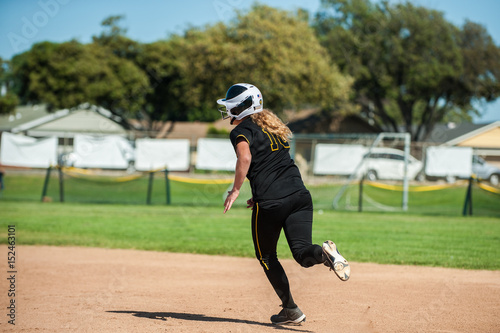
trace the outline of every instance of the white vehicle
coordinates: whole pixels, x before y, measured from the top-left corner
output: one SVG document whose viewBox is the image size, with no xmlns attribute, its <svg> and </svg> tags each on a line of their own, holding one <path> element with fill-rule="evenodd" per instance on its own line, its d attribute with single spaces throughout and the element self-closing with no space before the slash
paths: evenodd
<svg viewBox="0 0 500 333">
<path fill-rule="evenodd" d="M 404 176 L 404 151 L 391 148 L 373 148 L 369 156 L 365 155 L 364 162 L 360 170 L 359 175 L 365 175 L 365 178 L 372 181 L 379 179 L 398 180 L 403 180 Z M 410 155 L 408 157 L 408 167 L 407 171 L 408 179 L 415 179 L 419 174 L 422 171 L 423 163 Z"/>
<path fill-rule="evenodd" d="M 483 159 L 476 155 L 472 155 L 472 174 L 476 175 L 478 179 L 489 181 L 492 185 L 497 186 L 500 184 L 500 169 L 488 163 Z M 451 174 L 446 176 L 445 178 L 448 183 L 453 183 L 458 179 L 456 178 L 463 179 L 467 178 L 469 177 L 459 176 Z M 433 180 L 437 177 L 426 177 Z"/>
<path fill-rule="evenodd" d="M 500 181 L 500 169 L 484 161 L 481 157 L 475 155 L 473 156 L 472 169 L 473 173 L 480 179 L 489 180 L 490 183 L 495 186 L 498 186 Z"/>
</svg>

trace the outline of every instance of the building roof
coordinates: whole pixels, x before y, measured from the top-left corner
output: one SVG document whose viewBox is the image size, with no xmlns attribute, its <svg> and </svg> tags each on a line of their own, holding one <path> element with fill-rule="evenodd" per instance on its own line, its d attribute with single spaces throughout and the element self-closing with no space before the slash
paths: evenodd
<svg viewBox="0 0 500 333">
<path fill-rule="evenodd" d="M 445 145 L 452 146 L 458 145 L 463 146 L 469 146 L 481 148 L 500 148 L 500 121 L 496 121 L 473 130 L 456 137 L 446 142 L 445 141 Z"/>
<path fill-rule="evenodd" d="M 206 135 L 212 136 L 229 137 L 225 134 L 215 135 L 209 133 L 209 129 L 212 127 L 224 133 L 224 131 L 228 133 L 235 127 L 230 125 L 230 121 L 220 119 L 211 123 L 195 121 L 194 122 L 174 121 L 153 121 L 150 125 L 145 121 L 134 119 L 129 119 L 128 122 L 136 131 L 136 137 L 141 137 L 145 135 L 159 139 L 169 138 L 170 139 L 177 139 L 181 138 L 190 140 L 192 146 L 196 146 L 198 138 L 203 138 L 208 136 Z"/>
<path fill-rule="evenodd" d="M 437 125 L 430 135 L 430 141 L 438 143 L 448 146 L 469 146 L 477 148 L 500 148 L 500 120 L 492 123 L 484 124 L 461 123 L 459 124 L 452 123 L 440 125 Z"/>
<path fill-rule="evenodd" d="M 351 133 L 366 133 L 373 134 L 380 133 L 380 130 L 371 125 L 364 119 L 354 114 L 346 115 L 336 115 L 332 117 L 328 117 L 319 113 L 313 113 L 305 114 L 305 117 L 301 118 L 297 118 L 288 123 L 288 125 L 292 132 L 298 134 L 327 133 L 338 133 L 342 134 Z"/>
<path fill-rule="evenodd" d="M 41 104 L 42 105 L 37 105 L 17 106 L 13 114 L 0 115 L 0 131 L 10 131 L 14 128 L 19 126 L 23 124 L 43 117 L 49 114 L 45 105 Z"/>
<path fill-rule="evenodd" d="M 73 137 L 75 133 L 115 135 L 127 135 L 127 130 L 120 124 L 121 118 L 111 113 L 109 110 L 86 103 L 71 109 L 65 109 L 56 111 L 52 113 L 45 112 L 45 114 L 40 113 L 38 117 L 33 117 L 30 120 L 25 119 L 16 126 L 12 126 L 9 130 L 13 133 L 18 133 L 23 132 L 28 135 L 38 137 L 48 136 Z"/>
<path fill-rule="evenodd" d="M 490 124 L 476 124 L 465 122 L 463 123 L 457 123 L 437 124 L 432 131 L 429 136 L 428 141 L 436 143 L 446 144 L 458 138 L 468 134 L 489 125 Z"/>
</svg>

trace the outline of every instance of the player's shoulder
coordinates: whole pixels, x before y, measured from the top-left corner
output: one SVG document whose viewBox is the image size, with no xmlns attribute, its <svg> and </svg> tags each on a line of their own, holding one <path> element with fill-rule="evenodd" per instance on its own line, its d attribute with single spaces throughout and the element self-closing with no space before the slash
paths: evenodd
<svg viewBox="0 0 500 333">
<path fill-rule="evenodd" d="M 244 133 L 246 131 L 238 125 L 239 126 L 237 126 L 231 130 L 230 135 L 231 140 L 235 139 L 238 136 Z"/>
<path fill-rule="evenodd" d="M 232 129 L 231 134 L 232 136 L 236 136 L 240 134 L 246 134 L 244 133 L 254 132 L 259 129 L 258 125 L 257 125 L 250 119 L 245 119 L 245 120 Z"/>
<path fill-rule="evenodd" d="M 230 136 L 231 141 L 234 142 L 240 137 L 244 138 L 247 142 L 252 143 L 256 135 L 260 130 L 260 127 L 253 122 L 249 117 L 239 124 L 231 131 Z"/>
</svg>

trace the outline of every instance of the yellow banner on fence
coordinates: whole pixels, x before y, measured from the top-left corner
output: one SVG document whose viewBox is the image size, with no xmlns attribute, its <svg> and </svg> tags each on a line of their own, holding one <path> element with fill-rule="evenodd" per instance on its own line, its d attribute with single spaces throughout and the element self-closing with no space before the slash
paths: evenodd
<svg viewBox="0 0 500 333">
<path fill-rule="evenodd" d="M 201 179 L 185 177 L 170 175 L 169 173 L 168 177 L 170 180 L 179 182 L 195 184 L 230 184 L 234 181 L 232 178 L 222 179 Z M 64 173 L 68 174 L 70 176 L 78 178 L 82 178 L 85 176 L 92 176 L 101 177 L 94 172 L 90 170 L 73 167 L 63 167 L 62 169 Z M 107 177 L 106 181 L 120 182 L 124 182 L 133 180 L 138 179 L 142 177 L 146 174 L 153 173 L 166 170 L 164 168 L 160 168 L 162 169 L 152 170 L 144 173 L 132 175 L 117 177 Z"/>
<path fill-rule="evenodd" d="M 413 186 L 409 187 L 408 191 L 413 192 L 421 192 L 441 190 L 443 189 L 461 186 L 465 185 L 468 181 L 460 181 L 453 184 L 426 185 L 420 186 Z M 403 191 L 404 189 L 402 185 L 392 185 L 386 184 L 370 181 L 365 181 L 366 184 L 373 187 L 389 190 L 398 191 Z"/>
<path fill-rule="evenodd" d="M 64 167 L 63 166 L 62 171 L 70 176 L 77 178 L 83 178 L 83 176 L 88 176 L 103 177 L 97 175 L 93 172 L 91 170 L 78 168 L 74 167 Z M 144 175 L 140 174 L 138 175 L 132 175 L 116 177 L 108 177 L 107 176 L 106 181 L 115 182 L 125 182 L 135 180 L 140 178 Z"/>
<path fill-rule="evenodd" d="M 492 193 L 500 194 L 500 189 L 488 185 L 483 183 L 478 183 L 478 186 L 482 189 Z"/>
<path fill-rule="evenodd" d="M 229 184 L 233 183 L 233 179 L 200 179 L 184 177 L 169 175 L 169 179 L 173 181 L 196 184 Z"/>
</svg>

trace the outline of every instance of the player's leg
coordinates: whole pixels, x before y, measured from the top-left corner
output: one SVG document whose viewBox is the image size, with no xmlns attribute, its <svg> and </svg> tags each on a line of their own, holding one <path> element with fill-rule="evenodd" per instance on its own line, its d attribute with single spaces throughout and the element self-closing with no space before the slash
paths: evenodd
<svg viewBox="0 0 500 333">
<path fill-rule="evenodd" d="M 264 270 L 267 277 L 285 307 L 293 307 L 295 304 L 291 295 L 287 277 L 277 257 L 276 247 L 282 227 L 282 211 L 283 206 L 281 202 L 277 200 L 256 203 L 252 212 L 252 234 L 255 251 L 256 256 Z"/>
<path fill-rule="evenodd" d="M 304 190 L 293 194 L 288 198 L 287 203 L 291 208 L 291 212 L 285 221 L 283 226 L 286 237 L 294 258 L 301 266 L 308 267 L 325 262 L 322 247 L 312 243 L 313 204 L 309 191 Z"/>
<path fill-rule="evenodd" d="M 339 278 L 344 281 L 348 280 L 350 276 L 350 267 L 347 261 L 339 252 L 335 244 L 329 240 L 324 242 L 322 247 L 318 245 L 312 244 L 312 218 L 313 214 L 312 201 L 311 197 L 308 191 L 302 191 L 291 196 L 290 201 L 294 209 L 284 224 L 284 230 L 291 250 L 296 261 L 304 267 L 310 267 L 316 264 L 323 263 L 337 274 Z"/>
</svg>

